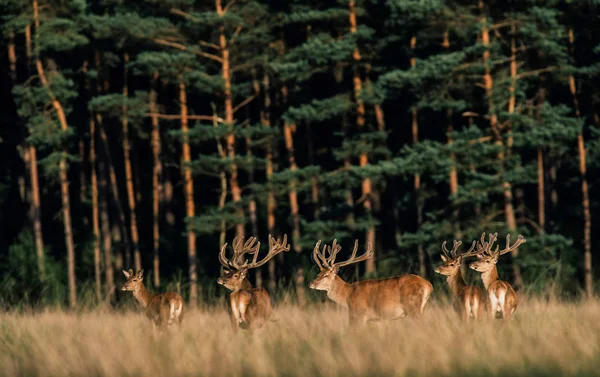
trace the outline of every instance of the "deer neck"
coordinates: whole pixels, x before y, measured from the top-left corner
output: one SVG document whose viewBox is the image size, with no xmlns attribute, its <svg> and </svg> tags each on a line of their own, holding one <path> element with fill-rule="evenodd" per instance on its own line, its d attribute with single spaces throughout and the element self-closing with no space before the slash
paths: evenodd
<svg viewBox="0 0 600 377">
<path fill-rule="evenodd" d="M 141 304 L 144 309 L 148 306 L 150 300 L 151 294 L 148 292 L 143 283 L 141 283 L 138 289 L 134 290 L 133 294 L 137 301 Z"/>
<path fill-rule="evenodd" d="M 336 275 L 334 281 L 331 286 L 327 294 L 328 298 L 340 305 L 347 308 L 348 306 L 347 302 L 351 289 L 351 285 L 347 283 L 342 279 Z"/>
<path fill-rule="evenodd" d="M 447 283 L 452 293 L 456 296 L 458 296 L 458 295 L 466 285 L 462 277 L 460 267 L 455 274 L 447 276 Z"/>
<path fill-rule="evenodd" d="M 485 289 L 487 290 L 490 285 L 494 282 L 498 280 L 499 280 L 499 278 L 496 265 L 490 270 L 481 274 L 481 276 Z"/>
<path fill-rule="evenodd" d="M 248 290 L 253 288 L 253 286 L 247 278 L 245 278 L 237 289 L 234 290 L 234 292 L 240 291 L 243 290 Z"/>
</svg>

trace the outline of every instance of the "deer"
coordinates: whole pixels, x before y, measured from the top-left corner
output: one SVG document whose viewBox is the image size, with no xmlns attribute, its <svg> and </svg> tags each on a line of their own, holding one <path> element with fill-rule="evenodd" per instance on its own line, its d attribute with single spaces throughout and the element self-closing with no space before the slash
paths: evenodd
<svg viewBox="0 0 600 377">
<path fill-rule="evenodd" d="M 131 291 L 136 299 L 145 310 L 146 316 L 152 321 L 153 325 L 163 329 L 173 324 L 177 324 L 180 328 L 183 320 L 184 300 L 178 293 L 172 292 L 168 292 L 160 294 L 152 294 L 148 292 L 143 283 L 143 277 L 144 271 L 143 269 L 136 273 L 131 269 L 122 271 L 127 280 L 122 287 L 122 291 Z"/>
<path fill-rule="evenodd" d="M 317 242 L 313 252 L 313 258 L 320 270 L 318 276 L 309 284 L 309 288 L 317 290 L 327 291 L 327 297 L 339 305 L 348 309 L 350 326 L 363 325 L 370 321 L 391 320 L 412 316 L 419 317 L 423 314 L 424 308 L 433 290 L 432 283 L 419 276 L 410 274 L 377 280 L 368 280 L 360 281 L 349 284 L 338 276 L 340 267 L 345 266 L 366 260 L 373 256 L 372 245 L 369 243 L 365 252 L 357 258 L 358 240 L 355 241 L 354 248 L 349 259 L 341 262 L 335 261 L 341 247 L 335 239 L 331 247 L 325 245 L 320 249 L 321 241 Z"/>
<path fill-rule="evenodd" d="M 497 238 L 498 233 L 489 234 L 489 242 L 484 242 L 486 233 L 483 233 L 479 245 L 480 252 L 477 255 L 478 260 L 470 263 L 470 268 L 481 273 L 481 278 L 487 292 L 488 298 L 488 311 L 491 318 L 496 318 L 496 314 L 500 314 L 501 318 L 507 320 L 514 314 L 518 303 L 516 294 L 512 286 L 507 282 L 499 279 L 497 268 L 498 257 L 515 250 L 522 244 L 526 242 L 525 238 L 521 235 L 519 235 L 516 242 L 510 247 L 510 233 L 506 237 L 506 246 L 504 250 L 499 250 L 499 246 L 492 252 L 492 247 Z"/>
<path fill-rule="evenodd" d="M 272 311 L 270 296 L 264 288 L 253 288 L 252 284 L 246 278 L 249 269 L 258 268 L 266 263 L 279 253 L 290 250 L 286 234 L 283 238 L 283 242 L 269 235 L 269 250 L 267 255 L 258 262 L 258 257 L 260 249 L 260 244 L 254 236 L 244 242 L 244 238 L 234 238 L 232 245 L 234 253 L 231 259 L 226 258 L 227 242 L 223 245 L 219 254 L 219 260 L 223 267 L 225 275 L 218 278 L 217 283 L 232 291 L 229 297 L 229 313 L 232 326 L 235 332 L 240 329 L 251 332 L 262 327 L 270 318 Z M 246 254 L 253 256 L 251 263 L 244 258 Z"/>
<path fill-rule="evenodd" d="M 442 244 L 442 252 L 441 257 L 443 264 L 433 270 L 437 273 L 446 276 L 446 281 L 454 297 L 453 302 L 454 309 L 463 320 L 468 321 L 472 318 L 478 320 L 483 318 L 486 306 L 485 297 L 481 288 L 476 286 L 468 285 L 464 282 L 461 272 L 461 265 L 463 258 L 476 255 L 482 251 L 476 248 L 476 241 L 473 241 L 471 248 L 467 251 L 459 254 L 457 251 L 462 244 L 461 241 L 454 240 L 452 250 L 448 251 L 445 240 Z"/>
</svg>

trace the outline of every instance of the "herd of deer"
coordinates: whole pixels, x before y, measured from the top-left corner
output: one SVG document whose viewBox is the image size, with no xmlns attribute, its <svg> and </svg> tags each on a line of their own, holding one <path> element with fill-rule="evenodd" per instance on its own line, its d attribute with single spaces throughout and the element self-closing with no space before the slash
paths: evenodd
<svg viewBox="0 0 600 377">
<path fill-rule="evenodd" d="M 317 242 L 313 252 L 313 258 L 321 273 L 308 285 L 312 289 L 327 291 L 327 298 L 348 309 L 350 324 L 363 324 L 370 321 L 398 319 L 408 316 L 420 316 L 433 290 L 432 284 L 420 276 L 409 274 L 385 279 L 360 281 L 350 284 L 338 276 L 339 268 L 371 258 L 373 253 L 370 243 L 363 255 L 357 256 L 358 241 L 355 242 L 353 252 L 348 260 L 336 263 L 336 258 L 341 248 L 335 239 L 331 246 L 323 245 L 321 250 L 321 241 Z M 446 241 L 442 245 L 442 265 L 436 268 L 435 272 L 447 276 L 447 283 L 454 297 L 454 308 L 464 320 L 483 318 L 486 312 L 493 318 L 500 316 L 505 319 L 510 318 L 517 306 L 516 293 L 509 283 L 499 279 L 496 265 L 499 257 L 518 248 L 526 240 L 520 235 L 514 244 L 510 246 L 510 235 L 506 235 L 506 248 L 500 251 L 498 246 L 492 251 L 493 245 L 497 239 L 497 233 L 490 234 L 486 242 L 484 232 L 479 241 L 474 241 L 468 251 L 460 253 L 458 249 L 463 243 L 455 240 L 451 251 L 446 248 Z M 286 235 L 281 241 L 270 236 L 268 254 L 259 261 L 260 244 L 254 236 L 245 242 L 243 238 L 235 238 L 232 244 L 234 254 L 229 260 L 226 256 L 227 243 L 223 246 L 219 254 L 219 261 L 223 266 L 225 274 L 218 279 L 218 283 L 232 291 L 229 297 L 229 314 L 233 328 L 252 331 L 261 327 L 269 320 L 272 310 L 269 294 L 265 289 L 253 287 L 246 277 L 249 269 L 258 268 L 283 251 L 290 251 Z M 122 287 L 122 291 L 132 291 L 135 298 L 145 309 L 146 314 L 155 325 L 163 327 L 173 324 L 182 325 L 184 302 L 180 295 L 174 292 L 152 295 L 145 288 L 143 282 L 143 270 L 135 273 L 131 270 L 123 272 L 127 280 Z M 478 287 L 466 285 L 461 274 L 462 259 L 476 255 L 477 260 L 469 264 L 470 268 L 480 272 L 487 295 Z M 246 256 L 252 257 L 250 262 Z"/>
</svg>

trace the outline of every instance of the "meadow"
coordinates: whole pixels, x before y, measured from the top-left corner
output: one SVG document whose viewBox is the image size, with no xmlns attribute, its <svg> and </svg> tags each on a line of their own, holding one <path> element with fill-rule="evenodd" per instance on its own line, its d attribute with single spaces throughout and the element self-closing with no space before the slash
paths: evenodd
<svg viewBox="0 0 600 377">
<path fill-rule="evenodd" d="M 461 323 L 447 303 L 430 302 L 422 319 L 416 320 L 407 318 L 391 322 L 374 323 L 362 328 L 348 328 L 346 311 L 328 303 L 315 305 L 302 309 L 292 305 L 283 305 L 277 308 L 272 322 L 251 336 L 244 332 L 234 333 L 230 326 L 226 310 L 222 308 L 187 311 L 182 329 L 163 332 L 153 332 L 150 322 L 139 312 L 132 310 L 124 311 L 100 310 L 69 312 L 49 310 L 35 313 L 11 312 L 0 314 L 0 376 L 316 376 L 597 376 L 600 369 L 600 303 L 596 301 L 571 303 L 532 299 L 522 302 L 512 321 L 488 320 L 477 323 Z"/>
</svg>

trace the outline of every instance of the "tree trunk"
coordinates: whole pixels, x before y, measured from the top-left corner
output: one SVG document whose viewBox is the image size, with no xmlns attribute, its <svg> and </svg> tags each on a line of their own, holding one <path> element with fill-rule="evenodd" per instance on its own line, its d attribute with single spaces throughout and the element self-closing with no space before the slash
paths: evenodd
<svg viewBox="0 0 600 377">
<path fill-rule="evenodd" d="M 33 230 L 36 248 L 36 256 L 39 276 L 41 283 L 46 280 L 45 256 L 41 218 L 41 203 L 40 196 L 39 179 L 37 163 L 37 150 L 34 146 L 24 141 L 23 145 L 25 157 L 25 165 L 29 175 L 31 190 L 30 195 L 30 219 L 32 223 Z M 14 34 L 11 32 L 11 38 L 9 42 L 9 57 L 11 76 L 15 83 L 17 78 L 16 65 L 17 62 L 14 41 Z M 32 52 L 31 33 L 31 26 L 28 24 L 25 29 L 26 41 L 26 55 L 27 67 L 29 71 Z M 25 197 L 24 192 L 21 196 Z"/>
<path fill-rule="evenodd" d="M 77 303 L 77 299 L 75 269 L 75 252 L 72 232 L 72 228 L 70 210 L 70 204 L 69 185 L 67 171 L 68 168 L 66 159 L 67 149 L 66 146 L 59 162 L 59 172 L 61 191 L 62 213 L 67 253 L 68 276 L 69 298 L 70 307 L 74 308 Z M 67 121 L 62 105 L 55 95 L 46 78 L 43 66 L 39 56 L 36 56 L 36 67 L 39 78 L 43 86 L 46 90 L 59 121 L 62 132 L 67 132 L 69 127 Z M 36 28 L 36 43 L 39 32 L 39 12 L 37 0 L 33 0 L 33 15 Z"/>
<path fill-rule="evenodd" d="M 458 176 L 456 166 L 456 157 L 454 153 L 450 153 L 451 165 L 449 175 L 449 187 L 450 193 L 453 197 L 458 193 Z M 451 135 L 453 131 L 453 110 L 449 108 L 446 111 L 447 125 L 448 145 L 451 145 L 453 141 Z M 442 47 L 446 50 L 450 49 L 449 34 L 447 31 L 445 31 L 443 37 Z M 458 217 L 458 208 L 455 213 L 455 217 Z"/>
<path fill-rule="evenodd" d="M 267 222 L 269 234 L 275 235 L 276 217 L 275 213 L 277 205 L 275 196 L 272 185 L 272 180 L 274 171 L 273 154 L 274 147 L 273 144 L 273 139 L 270 139 L 266 147 L 266 176 L 269 188 L 267 203 Z M 269 76 L 264 74 L 263 79 L 264 101 L 263 109 L 261 112 L 261 122 L 264 127 L 271 128 L 270 116 L 271 104 L 270 91 L 269 93 L 270 85 Z M 275 259 L 271 259 L 268 263 L 268 276 L 269 274 L 268 288 L 272 293 L 276 287 L 276 277 L 275 275 L 276 263 Z"/>
<path fill-rule="evenodd" d="M 294 251 L 299 255 L 302 251 L 302 246 L 300 242 L 300 229 L 299 206 L 297 190 L 296 191 L 297 183 L 293 177 L 289 183 L 289 193 L 290 209 L 292 220 L 292 243 Z M 289 168 L 293 175 L 297 170 L 297 164 L 295 159 L 295 155 L 293 134 L 296 130 L 296 124 L 291 124 L 284 120 L 283 124 L 284 141 L 288 156 Z M 303 267 L 299 265 L 295 273 L 296 292 L 299 304 L 304 306 L 305 302 L 305 291 L 303 285 L 304 276 L 303 275 Z M 287 86 L 284 85 L 281 90 L 283 105 L 287 104 L 287 99 L 288 95 Z"/>
<path fill-rule="evenodd" d="M 361 57 L 360 52 L 357 46 L 353 51 L 352 57 L 354 61 L 353 72 L 353 84 L 354 98 L 356 106 L 356 123 L 359 130 L 365 129 L 365 107 L 361 97 L 361 93 L 363 88 L 363 84 L 360 77 L 359 64 Z M 363 205 L 368 220 L 371 221 L 372 213 L 372 185 L 369 177 L 363 179 L 362 184 L 362 193 Z M 351 34 L 357 33 L 356 5 L 354 0 L 349 1 L 349 21 Z M 375 229 L 374 225 L 369 225 L 365 235 L 365 245 L 375 245 Z M 365 262 L 366 270 L 366 274 L 371 274 L 375 271 L 376 265 L 376 256 L 375 254 Z M 359 157 L 359 166 L 362 167 L 368 165 L 368 153 L 362 153 Z"/>
<path fill-rule="evenodd" d="M 584 279 L 586 295 L 588 299 L 593 298 L 592 254 L 591 249 L 591 217 L 589 193 L 587 178 L 586 149 L 583 131 L 580 131 L 577 138 L 578 146 L 579 168 L 581 179 L 582 204 L 584 219 Z M 577 119 L 581 117 L 575 79 L 573 75 L 569 75 L 569 89 L 572 97 Z M 574 47 L 574 33 L 572 28 L 568 29 L 569 45 L 572 56 Z"/>
<path fill-rule="evenodd" d="M 94 261 L 95 283 L 95 288 L 96 296 L 99 302 L 102 300 L 101 283 L 101 260 L 100 237 L 99 215 L 98 202 L 98 186 L 96 169 L 95 130 L 95 123 L 94 114 L 90 114 L 90 152 L 91 178 L 92 212 L 92 225 L 94 240 Z"/>
<path fill-rule="evenodd" d="M 153 199 L 152 203 L 153 213 L 153 278 L 155 287 L 160 287 L 160 260 L 159 256 L 160 242 L 160 196 L 162 191 L 160 178 L 162 173 L 162 164 L 160 159 L 161 149 L 159 120 L 157 116 L 151 116 L 152 129 L 151 138 L 153 157 L 153 173 L 152 177 L 153 193 Z M 152 114 L 158 114 L 157 97 L 156 87 L 158 79 L 158 74 L 156 71 L 153 76 L 149 98 L 149 109 Z"/>
<path fill-rule="evenodd" d="M 230 185 L 233 200 L 236 205 L 236 212 L 238 219 L 236 226 L 236 237 L 244 237 L 245 233 L 244 226 L 244 211 L 240 205 L 241 199 L 241 191 L 238 181 L 238 168 L 234 161 L 236 156 L 235 147 L 236 137 L 234 129 L 234 119 L 231 86 L 231 78 L 229 52 L 224 26 L 220 26 L 219 31 L 219 44 L 221 51 L 221 72 L 224 84 L 224 94 L 225 120 L 230 130 L 226 137 L 227 152 L 228 156 L 231 160 Z M 222 8 L 221 0 L 215 0 L 216 9 L 219 16 L 224 16 L 226 11 Z"/>
<path fill-rule="evenodd" d="M 423 210 L 424 204 L 421 195 L 421 176 L 417 173 L 413 178 L 416 198 L 417 216 L 417 229 L 421 228 L 423 221 Z M 411 108 L 411 127 L 413 144 L 417 144 L 419 141 L 419 137 L 418 112 L 416 108 Z M 419 265 L 419 274 L 424 277 L 426 274 L 426 264 L 425 251 L 423 246 L 420 242 L 417 246 Z M 413 55 L 410 59 L 410 66 L 414 67 L 416 63 L 416 59 L 414 56 L 414 51 L 416 47 L 417 38 L 413 35 L 410 40 L 410 47 Z"/>
<path fill-rule="evenodd" d="M 484 6 L 483 1 L 479 1 L 479 7 L 481 11 L 482 43 L 485 47 L 483 55 L 483 61 L 485 66 L 484 81 L 484 85 L 486 96 L 488 100 L 489 116 L 490 126 L 495 135 L 500 135 L 500 131 L 498 125 L 498 120 L 493 101 L 493 80 L 489 64 L 490 57 L 489 44 L 489 31 L 486 17 L 483 11 Z M 504 204 L 504 209 L 507 228 L 511 231 L 516 231 L 516 221 L 513 204 L 512 188 L 510 182 L 503 182 Z M 514 112 L 515 101 L 516 69 L 516 62 L 515 49 L 511 48 L 511 84 L 509 89 L 510 95 L 508 112 Z M 523 281 L 519 265 L 513 262 L 513 271 L 515 283 L 515 288 L 519 288 L 523 286 Z M 501 139 L 496 142 L 504 147 L 509 151 L 512 145 L 512 137 L 509 130 L 507 146 L 503 145 Z M 505 159 L 504 152 L 500 152 L 498 157 L 503 168 Z M 518 250 L 511 252 L 513 259 L 518 255 Z"/>
<path fill-rule="evenodd" d="M 129 56 L 126 52 L 124 55 L 124 82 L 122 92 L 123 96 L 122 113 L 122 125 L 123 139 L 122 144 L 124 156 L 124 166 L 126 182 L 130 220 L 130 229 L 134 255 L 134 264 L 136 271 L 140 271 L 142 267 L 141 258 L 139 247 L 139 239 L 136 214 L 136 200 L 131 161 L 128 122 L 128 110 L 127 106 L 128 92 L 128 70 Z"/>
<path fill-rule="evenodd" d="M 114 203 L 116 207 L 119 219 L 117 233 L 113 232 L 115 243 L 117 246 L 117 268 L 123 268 L 125 259 L 129 267 L 130 263 L 130 251 L 124 211 L 121 202 L 117 182 L 116 173 L 112 161 L 108 139 L 104 126 L 101 114 L 96 114 L 96 121 L 105 156 L 105 160 L 108 171 L 112 196 Z M 109 89 L 109 81 L 105 79 L 97 81 L 96 89 L 96 93 L 107 93 Z M 101 56 L 99 51 L 96 51 L 95 57 L 96 69 L 100 72 L 101 64 Z M 125 248 L 126 258 L 123 255 L 123 247 Z"/>
<path fill-rule="evenodd" d="M 182 169 L 184 173 L 184 191 L 186 207 L 186 216 L 189 221 L 195 216 L 194 186 L 190 164 L 191 160 L 191 155 L 188 134 L 188 117 L 187 96 L 185 84 L 180 77 L 179 88 L 179 97 L 181 117 L 181 128 L 183 140 L 182 151 Z M 189 275 L 190 281 L 190 306 L 196 306 L 198 299 L 196 257 L 196 235 L 191 225 L 187 225 Z"/>
<path fill-rule="evenodd" d="M 108 189 L 106 171 L 106 155 L 104 158 L 97 159 L 97 167 L 99 179 L 98 186 L 98 203 L 100 218 L 102 242 L 102 246 L 104 254 L 106 290 L 106 298 L 108 302 L 112 301 L 115 293 L 114 286 L 114 273 L 112 251 L 112 243 L 111 226 L 109 218 L 108 201 Z M 122 262 L 121 265 L 116 267 L 122 268 Z"/>
</svg>

